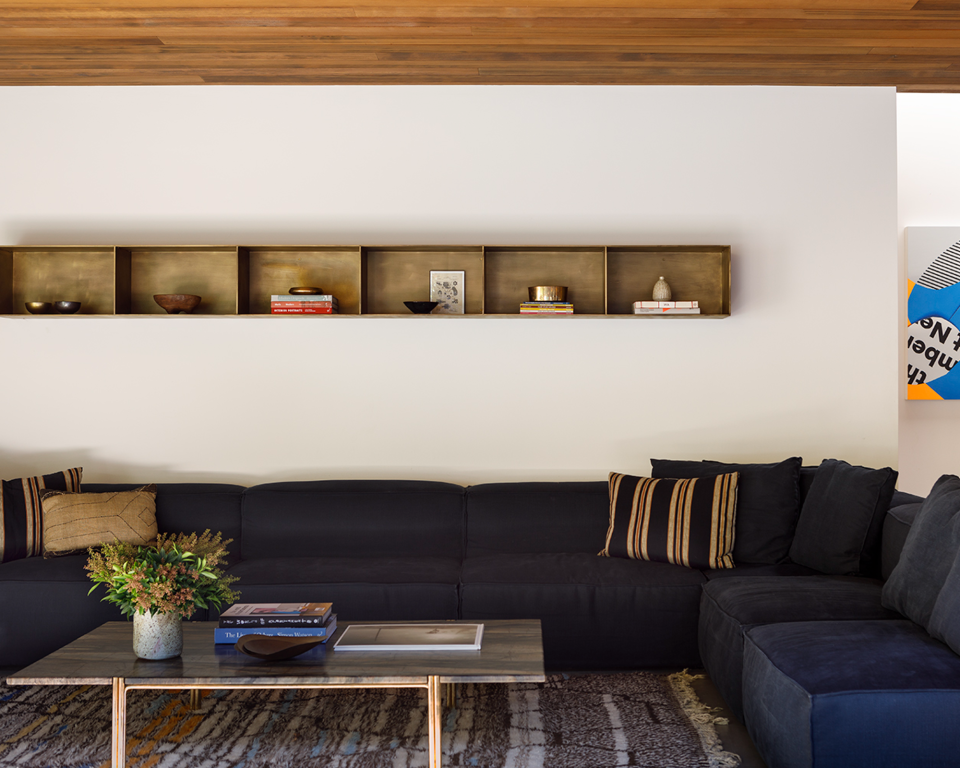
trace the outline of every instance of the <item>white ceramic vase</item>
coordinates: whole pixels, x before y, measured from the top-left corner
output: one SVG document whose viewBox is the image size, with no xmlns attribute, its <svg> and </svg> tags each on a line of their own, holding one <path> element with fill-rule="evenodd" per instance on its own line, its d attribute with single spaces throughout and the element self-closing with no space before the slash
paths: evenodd
<svg viewBox="0 0 960 768">
<path fill-rule="evenodd" d="M 133 620 L 133 650 L 140 659 L 159 660 L 177 657 L 181 654 L 183 645 L 182 619 L 178 613 L 135 613 Z"/>
</svg>

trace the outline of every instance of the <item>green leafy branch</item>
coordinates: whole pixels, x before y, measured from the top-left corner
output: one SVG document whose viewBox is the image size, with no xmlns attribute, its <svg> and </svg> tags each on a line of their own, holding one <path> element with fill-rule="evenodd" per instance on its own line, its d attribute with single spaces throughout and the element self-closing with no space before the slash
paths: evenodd
<svg viewBox="0 0 960 768">
<path fill-rule="evenodd" d="M 101 600 L 117 605 L 125 616 L 131 616 L 135 613 L 177 613 L 186 619 L 198 608 L 219 607 L 236 601 L 240 594 L 229 587 L 238 578 L 226 575 L 220 566 L 227 556 L 226 546 L 233 540 L 223 541 L 221 532 L 214 535 L 208 530 L 201 534 L 160 534 L 155 545 L 140 546 L 117 541 L 90 549 L 86 569 L 93 584 L 88 594 L 92 594 L 101 584 L 106 586 L 106 594 Z"/>
</svg>

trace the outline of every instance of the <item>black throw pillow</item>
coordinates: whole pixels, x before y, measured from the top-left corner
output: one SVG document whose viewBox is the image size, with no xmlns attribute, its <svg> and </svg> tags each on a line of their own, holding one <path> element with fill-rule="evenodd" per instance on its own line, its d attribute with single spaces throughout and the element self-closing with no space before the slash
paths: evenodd
<svg viewBox="0 0 960 768">
<path fill-rule="evenodd" d="M 791 561 L 826 574 L 845 575 L 878 576 L 880 572 L 880 542 L 883 520 L 894 492 L 898 473 L 891 468 L 875 469 L 852 465 L 842 460 L 826 459 L 817 468 L 812 484 L 802 506 L 794 538 L 789 552 Z"/>
<path fill-rule="evenodd" d="M 898 612 L 929 630 L 933 610 L 960 548 L 960 477 L 945 474 L 934 485 L 930 493 L 923 502 L 906 538 L 899 562 L 884 585 L 881 595 L 882 605 Z"/>
<path fill-rule="evenodd" d="M 778 463 L 764 464 L 737 464 L 712 461 L 683 461 L 652 459 L 652 475 L 656 478 L 683 478 L 704 477 L 733 472 L 739 472 L 738 494 L 733 559 L 736 564 L 776 564 L 785 561 L 789 552 L 800 509 L 799 495 L 800 457 L 793 457 Z"/>
</svg>

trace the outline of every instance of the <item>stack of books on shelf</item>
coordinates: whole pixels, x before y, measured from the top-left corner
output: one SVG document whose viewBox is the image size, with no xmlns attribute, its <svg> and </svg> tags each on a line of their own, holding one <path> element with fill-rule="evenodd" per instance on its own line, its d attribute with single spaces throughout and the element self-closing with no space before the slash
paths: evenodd
<svg viewBox="0 0 960 768">
<path fill-rule="evenodd" d="M 215 644 L 236 643 L 241 637 L 251 634 L 292 637 L 322 637 L 325 643 L 336 629 L 337 615 L 332 612 L 332 603 L 238 603 L 231 606 L 220 616 L 219 625 L 215 630 Z"/>
<path fill-rule="evenodd" d="M 634 303 L 634 314 L 700 314 L 700 310 L 698 305 L 698 301 L 639 301 Z"/>
<path fill-rule="evenodd" d="M 327 294 L 303 295 L 282 294 L 282 295 L 271 295 L 271 313 L 276 314 L 338 314 L 338 302 L 335 296 Z"/>
<path fill-rule="evenodd" d="M 574 309 L 573 304 L 569 302 L 551 301 L 529 301 L 520 303 L 520 314 L 548 314 L 552 315 L 567 314 L 574 314 Z"/>
</svg>

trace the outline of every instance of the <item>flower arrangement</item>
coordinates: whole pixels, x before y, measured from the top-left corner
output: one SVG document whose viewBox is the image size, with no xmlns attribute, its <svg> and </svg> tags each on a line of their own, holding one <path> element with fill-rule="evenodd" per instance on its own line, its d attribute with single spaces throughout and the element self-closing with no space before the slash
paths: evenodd
<svg viewBox="0 0 960 768">
<path fill-rule="evenodd" d="M 213 534 L 208 529 L 202 534 L 160 534 L 155 545 L 141 546 L 115 541 L 90 550 L 85 568 L 94 584 L 88 595 L 103 583 L 108 590 L 102 600 L 118 605 L 124 615 L 177 613 L 181 618 L 189 618 L 196 608 L 220 607 L 224 602 L 233 603 L 240 595 L 229 587 L 238 577 L 226 576 L 220 566 L 227 554 L 226 547 L 233 539 L 222 541 L 222 533 Z"/>
</svg>

